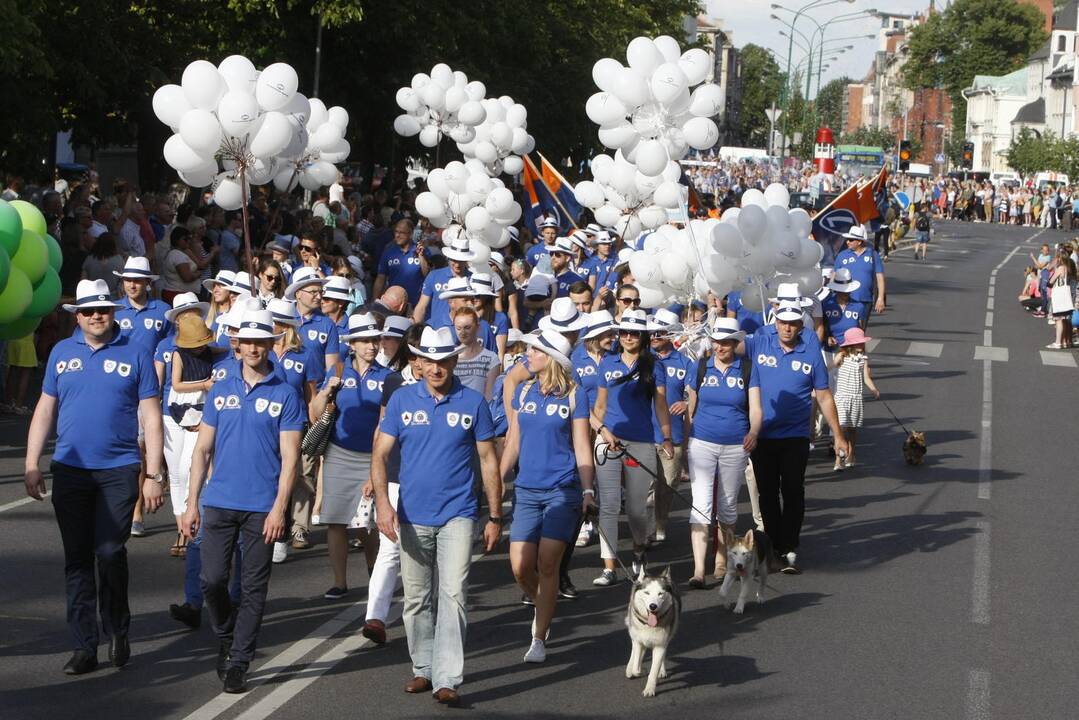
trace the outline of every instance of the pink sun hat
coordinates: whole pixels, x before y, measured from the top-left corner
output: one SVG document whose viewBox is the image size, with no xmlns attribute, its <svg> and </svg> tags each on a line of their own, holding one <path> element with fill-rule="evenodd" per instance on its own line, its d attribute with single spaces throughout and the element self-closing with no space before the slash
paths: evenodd
<svg viewBox="0 0 1079 720">
<path fill-rule="evenodd" d="M 853 327 L 844 332 L 843 341 L 840 347 L 846 347 L 856 345 L 862 345 L 873 339 L 871 337 L 867 337 L 862 329 L 858 327 Z"/>
</svg>

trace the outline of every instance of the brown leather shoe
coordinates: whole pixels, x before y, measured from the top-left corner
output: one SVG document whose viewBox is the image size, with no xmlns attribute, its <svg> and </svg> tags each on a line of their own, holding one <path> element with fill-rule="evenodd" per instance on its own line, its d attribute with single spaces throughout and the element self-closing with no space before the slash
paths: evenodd
<svg viewBox="0 0 1079 720">
<path fill-rule="evenodd" d="M 448 688 L 440 688 L 433 694 L 436 701 L 442 704 L 452 707 L 459 707 L 461 703 L 461 699 L 459 693 L 455 690 Z"/>
<path fill-rule="evenodd" d="M 406 693 L 415 694 L 429 691 L 432 687 L 429 679 L 424 677 L 416 677 L 406 684 L 404 689 Z"/>
<path fill-rule="evenodd" d="M 361 631 L 362 635 L 376 644 L 380 645 L 385 643 L 387 639 L 384 622 L 373 618 L 365 623 Z"/>
</svg>

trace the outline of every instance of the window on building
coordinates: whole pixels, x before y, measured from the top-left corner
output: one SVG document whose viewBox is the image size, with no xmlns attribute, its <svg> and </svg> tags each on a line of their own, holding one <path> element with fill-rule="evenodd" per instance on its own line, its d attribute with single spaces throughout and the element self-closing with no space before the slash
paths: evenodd
<svg viewBox="0 0 1079 720">
<path fill-rule="evenodd" d="M 1057 48 L 1060 53 L 1066 51 L 1066 36 L 1062 34 L 1058 37 Z"/>
</svg>

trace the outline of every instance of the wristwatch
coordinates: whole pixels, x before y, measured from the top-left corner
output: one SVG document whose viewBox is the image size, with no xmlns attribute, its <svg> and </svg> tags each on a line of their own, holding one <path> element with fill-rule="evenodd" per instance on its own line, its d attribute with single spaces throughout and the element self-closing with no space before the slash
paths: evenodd
<svg viewBox="0 0 1079 720">
<path fill-rule="evenodd" d="M 588 495 L 594 497 L 595 497 L 595 490 L 591 488 L 581 490 L 583 495 Z"/>
<path fill-rule="evenodd" d="M 500 526 L 503 524 L 503 518 L 500 516 L 497 517 L 492 515 L 488 517 L 488 523 L 492 523 L 496 524 Z"/>
<path fill-rule="evenodd" d="M 165 487 L 167 482 L 163 472 L 159 472 L 153 475 L 147 474 L 145 478 L 152 480 L 161 486 L 161 487 Z"/>
</svg>

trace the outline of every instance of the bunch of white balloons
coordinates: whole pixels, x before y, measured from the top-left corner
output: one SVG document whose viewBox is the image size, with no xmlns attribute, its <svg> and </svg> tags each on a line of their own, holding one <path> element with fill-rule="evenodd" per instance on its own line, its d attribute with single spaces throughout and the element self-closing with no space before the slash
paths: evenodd
<svg viewBox="0 0 1079 720">
<path fill-rule="evenodd" d="M 485 120 L 475 128 L 475 137 L 466 142 L 457 141 L 457 147 L 466 158 L 475 158 L 483 163 L 488 174 L 495 177 L 504 172 L 510 175 L 517 175 L 523 171 L 523 161 L 521 156 L 533 150 L 535 146 L 534 138 L 527 132 L 527 108 L 505 95 L 495 99 L 486 99 L 482 103 L 486 113 Z"/>
<path fill-rule="evenodd" d="M 448 245 L 463 234 L 470 240 L 474 252 L 489 255 L 489 250 L 503 248 L 510 242 L 509 228 L 520 219 L 522 211 L 512 192 L 499 178 L 489 176 L 482 162 L 473 158 L 464 162 L 450 161 L 445 168 L 431 169 L 426 178 L 428 190 L 419 194 L 415 201 L 416 210 L 436 227 L 444 229 L 442 236 L 443 242 Z M 487 257 L 478 257 L 476 262 L 485 262 Z"/>
<path fill-rule="evenodd" d="M 637 37 L 627 47 L 628 68 L 613 58 L 603 58 L 596 62 L 592 71 L 593 78 L 600 91 L 589 98 L 585 107 L 588 117 L 599 126 L 599 139 L 606 148 L 622 150 L 628 160 L 636 162 L 641 172 L 649 176 L 659 175 L 668 161 L 682 159 L 690 147 L 701 150 L 713 147 L 719 138 L 719 130 L 712 118 L 723 108 L 725 97 L 723 90 L 713 83 L 700 84 L 708 77 L 711 64 L 710 56 L 703 49 L 695 48 L 682 52 L 677 40 L 669 36 L 653 38 Z"/>
<path fill-rule="evenodd" d="M 595 156 L 590 163 L 593 180 L 578 182 L 574 189 L 575 198 L 581 205 L 591 209 L 598 223 L 606 227 L 613 227 L 628 245 L 632 245 L 642 231 L 660 228 L 668 222 L 668 209 L 676 209 L 681 205 L 683 188 L 678 182 L 681 175 L 681 168 L 676 161 L 665 161 L 658 174 L 643 173 L 638 163 L 630 162 L 619 149 L 613 156 L 602 154 Z"/>
<path fill-rule="evenodd" d="M 190 187 L 213 186 L 215 203 L 226 209 L 239 209 L 250 188 L 241 186 L 241 175 L 246 185 L 262 185 L 273 181 L 279 189 L 289 189 L 299 182 L 311 190 L 330 184 L 338 178 L 334 163 L 345 161 L 351 148 L 344 138 L 349 115 L 341 106 L 328 108 L 316 98 L 309 100 L 297 91 L 298 75 L 287 63 L 273 63 L 259 72 L 250 60 L 240 55 L 229 56 L 216 66 L 205 60 L 194 61 L 185 68 L 180 85 L 166 84 L 155 92 L 152 106 L 157 117 L 175 132 L 164 144 L 163 157 Z"/>
<path fill-rule="evenodd" d="M 397 133 L 405 137 L 419 136 L 420 143 L 425 147 L 434 148 L 448 135 L 454 142 L 466 143 L 472 141 L 476 135 L 475 128 L 486 120 L 486 111 L 482 102 L 487 94 L 483 82 L 469 80 L 465 73 L 452 70 L 445 62 L 434 65 L 430 73 L 418 73 L 412 77 L 410 86 L 400 88 L 396 95 L 396 103 L 405 112 L 394 120 L 394 128 Z"/>
</svg>

